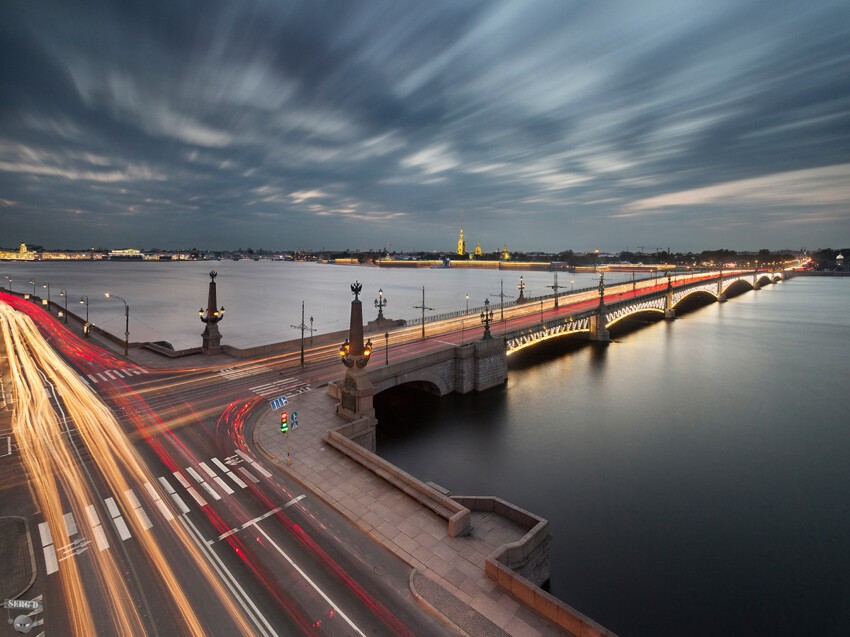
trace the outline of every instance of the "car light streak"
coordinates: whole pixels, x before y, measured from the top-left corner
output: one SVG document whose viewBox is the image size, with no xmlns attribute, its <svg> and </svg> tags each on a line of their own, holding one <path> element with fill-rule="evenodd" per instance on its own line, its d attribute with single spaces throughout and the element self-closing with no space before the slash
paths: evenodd
<svg viewBox="0 0 850 637">
<path fill-rule="evenodd" d="M 56 546 L 69 546 L 72 542 L 63 518 L 61 493 L 68 498 L 75 520 L 86 520 L 85 507 L 100 498 L 92 493 L 70 451 L 67 440 L 61 437 L 61 424 L 40 379 L 39 369 L 44 370 L 57 389 L 71 418 L 105 481 L 113 493 L 124 494 L 134 486 L 153 481 L 134 448 L 130 444 L 113 415 L 46 342 L 29 317 L 0 304 L 0 325 L 7 351 L 14 393 L 13 431 L 20 448 L 22 461 L 33 482 L 34 491 L 50 527 L 54 531 Z M 115 635 L 141 635 L 146 633 L 120 568 L 109 550 L 89 552 L 103 595 L 110 599 L 109 606 Z M 171 597 L 178 620 L 184 625 L 184 633 L 201 636 L 207 634 L 171 567 L 153 535 L 145 532 L 141 520 L 128 513 L 133 507 L 122 501 L 125 517 L 132 527 L 149 564 Z M 70 614 L 70 627 L 73 634 L 85 636 L 96 634 L 95 624 L 76 559 L 65 561 L 59 571 L 61 584 Z M 242 633 L 248 635 L 255 633 L 183 527 L 171 525 L 175 536 Z"/>
</svg>

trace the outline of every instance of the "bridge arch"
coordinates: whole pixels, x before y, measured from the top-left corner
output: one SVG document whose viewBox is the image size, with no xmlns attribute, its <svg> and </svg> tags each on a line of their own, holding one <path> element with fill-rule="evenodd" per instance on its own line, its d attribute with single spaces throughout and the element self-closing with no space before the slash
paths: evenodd
<svg viewBox="0 0 850 637">
<path fill-rule="evenodd" d="M 448 386 L 447 382 L 437 373 L 424 369 L 412 371 L 406 373 L 401 376 L 392 376 L 385 379 L 374 382 L 375 390 L 376 394 L 393 387 L 404 385 L 408 385 L 416 388 L 422 391 L 440 396 L 444 396 L 452 392 L 454 388 Z"/>
</svg>

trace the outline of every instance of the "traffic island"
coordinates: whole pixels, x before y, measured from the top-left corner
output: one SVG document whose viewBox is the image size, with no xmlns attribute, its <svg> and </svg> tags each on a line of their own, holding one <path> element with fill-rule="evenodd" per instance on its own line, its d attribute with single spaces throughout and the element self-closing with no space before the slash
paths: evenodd
<svg viewBox="0 0 850 637">
<path fill-rule="evenodd" d="M 35 564 L 35 558 L 29 532 L 29 525 L 25 518 L 14 516 L 0 517 L 0 562 L 3 566 L 3 576 L 0 580 L 0 595 L 5 599 L 14 599 L 26 592 L 32 585 L 36 577 Z"/>
</svg>

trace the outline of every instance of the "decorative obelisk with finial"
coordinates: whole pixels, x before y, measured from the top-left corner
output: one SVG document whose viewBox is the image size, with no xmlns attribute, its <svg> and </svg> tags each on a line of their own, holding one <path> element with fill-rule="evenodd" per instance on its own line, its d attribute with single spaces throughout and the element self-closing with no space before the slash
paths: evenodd
<svg viewBox="0 0 850 637">
<path fill-rule="evenodd" d="M 208 297 L 208 302 L 206 312 L 202 307 L 199 311 L 199 315 L 200 319 L 206 326 L 202 335 L 203 340 L 202 349 L 202 353 L 207 355 L 216 354 L 221 352 L 221 335 L 218 328 L 218 323 L 224 316 L 225 308 L 216 309 L 217 303 L 215 278 L 217 274 L 214 270 L 209 273 L 210 279 Z"/>
<path fill-rule="evenodd" d="M 341 361 L 347 369 L 345 376 L 340 386 L 340 402 L 337 406 L 337 413 L 348 420 L 355 421 L 366 419 L 371 422 L 363 422 L 366 429 L 371 431 L 371 440 L 357 440 L 365 447 L 374 450 L 374 426 L 376 422 L 374 415 L 373 398 L 375 391 L 364 369 L 368 363 L 372 352 L 372 340 L 363 341 L 363 326 L 362 303 L 358 298 L 363 286 L 357 281 L 350 286 L 355 298 L 351 303 L 349 336 L 339 349 Z"/>
</svg>

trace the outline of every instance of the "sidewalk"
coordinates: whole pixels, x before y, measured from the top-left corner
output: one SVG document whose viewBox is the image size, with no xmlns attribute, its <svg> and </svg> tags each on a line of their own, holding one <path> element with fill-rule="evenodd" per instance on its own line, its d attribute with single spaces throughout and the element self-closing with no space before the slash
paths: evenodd
<svg viewBox="0 0 850 637">
<path fill-rule="evenodd" d="M 297 412 L 299 427 L 289 433 L 291 465 L 287 465 L 287 437 L 280 433 L 277 412 L 267 412 L 254 429 L 254 441 L 260 450 L 283 471 L 338 511 L 359 528 L 414 568 L 410 582 L 411 591 L 415 597 L 440 613 L 471 636 L 512 635 L 525 637 L 573 635 L 529 608 L 485 575 L 484 560 L 500 546 L 521 539 L 526 529 L 494 513 L 472 512 L 472 534 L 460 537 L 449 537 L 446 520 L 359 464 L 324 442 L 326 431 L 346 422 L 335 414 L 336 402 L 323 387 L 291 398 L 288 406 L 290 413 Z"/>
</svg>

